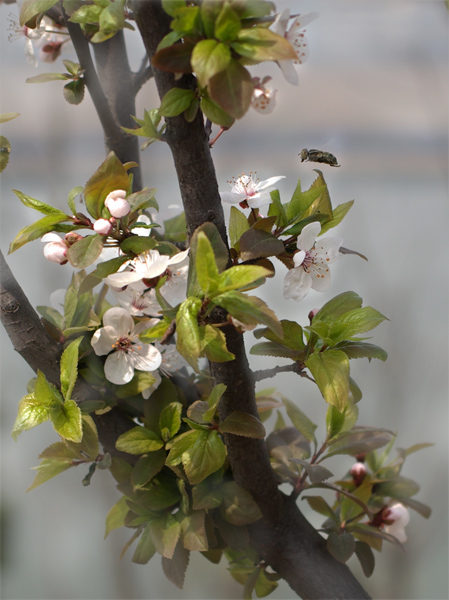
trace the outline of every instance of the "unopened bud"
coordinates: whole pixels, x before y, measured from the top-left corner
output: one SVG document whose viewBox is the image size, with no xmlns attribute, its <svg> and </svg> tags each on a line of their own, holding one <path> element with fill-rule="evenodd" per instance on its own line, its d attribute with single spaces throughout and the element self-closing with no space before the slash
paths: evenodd
<svg viewBox="0 0 449 600">
<path fill-rule="evenodd" d="M 62 265 L 68 262 L 66 258 L 67 246 L 65 242 L 55 233 L 47 233 L 40 240 L 46 243 L 43 250 L 44 257 L 51 261 Z"/>
<path fill-rule="evenodd" d="M 83 239 L 83 236 L 73 231 L 69 232 L 65 235 L 65 241 L 68 246 L 74 245 L 73 244 L 81 239 Z"/>
<path fill-rule="evenodd" d="M 358 488 L 362 483 L 366 475 L 366 468 L 364 464 L 360 462 L 356 462 L 352 467 L 350 471 L 352 478 L 353 476 L 354 483 Z"/>
<path fill-rule="evenodd" d="M 312 309 L 308 314 L 309 322 L 312 323 L 313 319 L 319 311 L 321 309 L 316 308 L 314 309 Z"/>
<path fill-rule="evenodd" d="M 107 195 L 105 201 L 105 205 L 108 210 L 113 217 L 117 218 L 121 218 L 129 214 L 130 210 L 130 205 L 126 198 L 126 192 L 123 190 L 116 190 Z"/>
<path fill-rule="evenodd" d="M 108 220 L 104 219 L 99 219 L 94 222 L 93 228 L 95 232 L 101 235 L 107 235 L 111 232 L 113 228 L 112 224 Z"/>
</svg>

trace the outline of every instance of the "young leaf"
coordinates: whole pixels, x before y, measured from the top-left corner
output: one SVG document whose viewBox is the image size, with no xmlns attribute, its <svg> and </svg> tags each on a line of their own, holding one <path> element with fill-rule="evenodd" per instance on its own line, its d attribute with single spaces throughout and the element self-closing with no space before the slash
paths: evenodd
<svg viewBox="0 0 449 600">
<path fill-rule="evenodd" d="M 62 210 L 48 215 L 32 224 L 29 225 L 21 229 L 9 247 L 9 255 L 25 244 L 38 238 L 43 236 L 46 233 L 52 232 L 55 228 L 56 225 L 70 219 Z"/>
<path fill-rule="evenodd" d="M 46 405 L 37 400 L 34 394 L 28 394 L 21 399 L 18 406 L 18 414 L 11 433 L 14 440 L 17 440 L 18 435 L 22 432 L 30 429 L 49 419 L 51 404 Z"/>
<path fill-rule="evenodd" d="M 282 399 L 287 411 L 287 413 L 296 429 L 309 441 L 311 442 L 315 441 L 315 431 L 317 427 L 292 401 L 288 399 L 283 397 Z"/>
<path fill-rule="evenodd" d="M 178 542 L 173 555 L 171 559 L 162 556 L 162 568 L 168 580 L 175 584 L 178 588 L 182 589 L 186 572 L 189 562 L 190 552 L 184 548 L 182 544 Z"/>
<path fill-rule="evenodd" d="M 302 459 L 292 458 L 291 461 L 298 464 L 302 465 L 307 473 L 312 484 L 319 483 L 333 476 L 333 473 L 326 468 L 319 465 L 313 465 L 306 461 Z"/>
<path fill-rule="evenodd" d="M 141 426 L 133 428 L 119 436 L 116 443 L 116 448 L 121 451 L 137 455 L 159 450 L 164 445 L 161 439 L 153 432 Z"/>
<path fill-rule="evenodd" d="M 348 454 L 354 456 L 358 454 L 370 452 L 387 444 L 395 437 L 394 433 L 386 429 L 382 429 L 358 426 L 348 431 L 344 431 L 333 438 L 328 444 L 328 450 L 326 454 L 326 458 L 337 454 Z"/>
<path fill-rule="evenodd" d="M 221 512 L 226 521 L 234 525 L 239 526 L 247 525 L 253 523 L 263 516 L 258 506 L 249 492 L 235 483 L 234 481 L 230 481 L 223 484 L 220 488 L 223 498 Z"/>
<path fill-rule="evenodd" d="M 248 71 L 236 60 L 232 58 L 226 68 L 213 76 L 209 81 L 209 92 L 211 99 L 215 102 L 234 119 L 238 119 L 244 116 L 249 107 L 254 89 L 254 84 Z"/>
<path fill-rule="evenodd" d="M 198 282 L 206 298 L 217 290 L 219 277 L 219 272 L 215 260 L 215 256 L 210 242 L 204 231 L 199 231 L 197 238 L 196 261 L 196 269 Z"/>
<path fill-rule="evenodd" d="M 108 536 L 111 531 L 119 528 L 125 525 L 125 518 L 129 510 L 126 496 L 122 496 L 118 502 L 113 506 L 109 512 L 106 517 L 105 528 L 105 532 L 104 539 Z"/>
<path fill-rule="evenodd" d="M 65 99 L 69 104 L 76 105 L 80 104 L 84 98 L 85 90 L 85 83 L 83 78 L 79 78 L 66 84 L 63 89 L 63 94 Z"/>
<path fill-rule="evenodd" d="M 265 257 L 276 256 L 283 253 L 285 250 L 284 244 L 276 237 L 272 234 L 257 228 L 251 228 L 244 232 L 240 238 L 240 256 L 243 261 L 251 260 L 256 258 Z"/>
<path fill-rule="evenodd" d="M 216 17 L 214 25 L 214 37 L 224 42 L 228 42 L 234 39 L 240 30 L 241 28 L 241 22 L 235 11 L 226 3 L 225 3 Z"/>
<path fill-rule="evenodd" d="M 363 572 L 366 577 L 370 577 L 374 571 L 375 563 L 375 559 L 373 551 L 367 543 L 362 541 L 355 541 L 355 553 L 359 561 L 362 568 Z"/>
<path fill-rule="evenodd" d="M 29 491 L 37 487 L 52 478 L 73 466 L 75 466 L 74 460 L 66 461 L 55 459 L 45 459 L 36 467 L 33 468 L 37 470 L 37 474 L 32 484 L 26 491 Z"/>
<path fill-rule="evenodd" d="M 226 338 L 223 332 L 218 328 L 208 324 L 207 325 L 199 327 L 200 340 L 202 352 L 211 362 L 227 362 L 235 359 L 235 355 L 227 350 L 226 342 Z"/>
<path fill-rule="evenodd" d="M 219 276 L 217 284 L 219 294 L 236 289 L 242 290 L 254 287 L 260 282 L 271 275 L 271 271 L 270 271 L 264 267 L 256 265 L 236 265 L 222 272 Z"/>
<path fill-rule="evenodd" d="M 253 27 L 246 29 L 241 29 L 238 33 L 234 41 L 230 44 L 232 49 L 240 55 L 255 61 L 297 60 L 297 56 L 291 44 L 285 38 L 280 36 L 268 29 L 261 27 Z"/>
<path fill-rule="evenodd" d="M 131 476 L 131 482 L 134 488 L 140 488 L 144 486 L 155 476 L 160 472 L 165 465 L 166 454 L 165 450 L 161 448 L 161 449 L 142 455 L 138 460 L 133 469 Z"/>
<path fill-rule="evenodd" d="M 206 512 L 203 510 L 196 510 L 185 516 L 180 522 L 182 530 L 182 544 L 185 549 L 192 551 L 205 551 L 209 549 L 208 539 L 206 534 L 205 523 Z"/>
<path fill-rule="evenodd" d="M 219 428 L 222 433 L 230 433 L 236 435 L 259 439 L 263 439 L 266 434 L 265 428 L 259 419 L 252 415 L 251 414 L 239 411 L 234 411 L 226 417 L 220 424 Z"/>
<path fill-rule="evenodd" d="M 66 400 L 63 404 L 59 404 L 53 407 L 50 411 L 50 418 L 56 431 L 63 438 L 76 443 L 80 443 L 82 439 L 82 418 L 81 411 L 77 404 L 72 400 Z"/>
<path fill-rule="evenodd" d="M 132 562 L 138 564 L 147 564 L 154 555 L 156 553 L 156 549 L 154 544 L 152 538 L 150 531 L 150 525 L 151 524 L 147 523 L 144 528 L 140 537 L 134 553 L 132 558 Z"/>
<path fill-rule="evenodd" d="M 347 355 L 349 359 L 366 358 L 370 361 L 374 358 L 384 361 L 386 360 L 388 356 L 387 352 L 378 346 L 362 341 L 342 341 L 333 348 L 341 350 Z"/>
<path fill-rule="evenodd" d="M 20 11 L 19 20 L 20 26 L 26 25 L 35 17 L 41 13 L 44 13 L 57 3 L 58 0 L 25 0 L 22 5 Z"/>
<path fill-rule="evenodd" d="M 149 525 L 152 540 L 157 552 L 166 558 L 172 558 L 175 550 L 175 548 L 181 533 L 181 524 L 170 514 L 168 513 L 157 519 L 152 520 Z"/>
<path fill-rule="evenodd" d="M 216 74 L 226 69 L 231 59 L 231 52 L 228 46 L 213 39 L 206 39 L 198 42 L 195 46 L 192 53 L 191 60 L 192 68 L 196 75 L 201 86 L 206 86 L 209 80 Z"/>
<path fill-rule="evenodd" d="M 349 360 L 345 353 L 340 350 L 335 350 L 331 349 L 323 352 L 318 352 L 310 355 L 305 364 L 312 374 L 326 402 L 334 406 L 340 411 L 344 409 L 347 403 L 349 391 Z"/>
<path fill-rule="evenodd" d="M 355 550 L 355 541 L 353 536 L 348 533 L 336 534 L 338 533 L 331 532 L 328 537 L 326 545 L 329 552 L 335 559 L 344 564 L 351 557 Z"/>
<path fill-rule="evenodd" d="M 38 200 L 31 197 L 17 190 L 12 190 L 22 203 L 26 206 L 34 209 L 46 215 L 57 215 L 62 216 L 63 213 L 59 210 Z"/>
<path fill-rule="evenodd" d="M 176 346 L 178 351 L 197 372 L 198 369 L 198 360 L 201 354 L 201 342 L 197 317 L 202 305 L 201 299 L 190 297 L 185 300 L 181 305 L 176 316 L 177 344 Z"/>
<path fill-rule="evenodd" d="M 332 324 L 329 330 L 329 337 L 336 343 L 349 339 L 354 336 L 369 331 L 374 328 L 386 319 L 381 313 L 371 307 L 364 307 L 355 309 L 347 312 L 337 318 Z"/>
<path fill-rule="evenodd" d="M 163 97 L 159 111 L 160 114 L 166 117 L 173 117 L 178 115 L 188 108 L 195 98 L 196 96 L 194 90 L 183 89 L 174 87 L 170 89 Z"/>
<path fill-rule="evenodd" d="M 64 351 L 61 357 L 60 367 L 61 371 L 61 391 L 66 401 L 70 399 L 78 374 L 78 357 L 79 347 L 84 337 L 80 337 L 70 343 Z"/>
<path fill-rule="evenodd" d="M 190 240 L 190 266 L 188 276 L 187 296 L 202 295 L 200 287 L 197 280 L 196 267 L 196 260 L 198 241 L 198 236 L 200 232 L 204 232 L 212 246 L 216 264 L 219 272 L 223 271 L 227 266 L 229 258 L 228 250 L 222 239 L 216 227 L 213 223 L 207 222 L 195 230 Z"/>
<path fill-rule="evenodd" d="M 182 454 L 182 462 L 187 476 L 191 484 L 197 484 L 204 480 L 207 476 L 221 468 L 226 457 L 226 449 L 222 441 L 216 431 L 197 431 L 198 435 L 195 443 Z"/>
<path fill-rule="evenodd" d="M 167 441 L 173 437 L 178 431 L 181 425 L 182 404 L 178 402 L 173 402 L 166 406 L 165 406 L 161 413 L 159 420 L 159 427 L 163 440 Z"/>
<path fill-rule="evenodd" d="M 209 98 L 205 96 L 203 96 L 200 101 L 200 108 L 206 117 L 214 123 L 222 126 L 223 127 L 230 128 L 236 120 L 232 117 L 225 111 L 215 102 Z"/>
<path fill-rule="evenodd" d="M 100 219 L 104 200 L 109 193 L 116 190 L 127 190 L 129 186 L 129 176 L 123 165 L 114 153 L 111 151 L 106 159 L 88 181 L 84 189 L 84 196 L 86 207 L 90 215 L 95 219 Z"/>
<path fill-rule="evenodd" d="M 314 321 L 317 319 L 326 323 L 331 324 L 340 316 L 348 312 L 361 307 L 362 305 L 362 298 L 352 291 L 348 291 L 338 295 L 333 298 L 325 304 L 322 307 L 315 316 Z"/>
<path fill-rule="evenodd" d="M 213 298 L 213 303 L 224 308 L 234 317 L 238 320 L 249 325 L 253 324 L 262 323 L 268 327 L 280 337 L 282 336 L 282 328 L 273 311 L 259 298 L 255 296 L 248 296 L 238 291 L 230 290 Z"/>
<path fill-rule="evenodd" d="M 69 247 L 67 251 L 66 257 L 75 268 L 82 269 L 89 266 L 98 259 L 103 249 L 104 241 L 104 237 L 97 234 L 89 235 L 79 240 Z"/>
<path fill-rule="evenodd" d="M 243 233 L 249 229 L 250 227 L 248 220 L 242 211 L 238 210 L 235 206 L 231 206 L 230 212 L 229 229 L 229 235 L 232 248 L 237 246 L 236 245 L 239 241 Z"/>
</svg>

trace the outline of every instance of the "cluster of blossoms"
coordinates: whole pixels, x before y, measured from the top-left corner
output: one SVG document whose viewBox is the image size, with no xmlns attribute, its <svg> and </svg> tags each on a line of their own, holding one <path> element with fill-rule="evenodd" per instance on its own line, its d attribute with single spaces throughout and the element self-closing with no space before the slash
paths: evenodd
<svg viewBox="0 0 449 600">
<path fill-rule="evenodd" d="M 380 510 L 369 524 L 374 527 L 384 530 L 388 534 L 394 536 L 399 542 L 403 543 L 407 541 L 407 536 L 404 528 L 409 524 L 410 515 L 408 510 L 401 502 L 390 502 Z M 367 472 L 364 462 L 358 461 L 351 468 L 350 473 L 353 479 L 355 486 L 358 487 L 363 483 Z"/>
<path fill-rule="evenodd" d="M 280 36 L 286 38 L 293 48 L 298 58 L 291 60 L 282 60 L 277 62 L 285 78 L 291 85 L 299 85 L 299 80 L 295 65 L 304 63 L 308 55 L 308 44 L 305 36 L 306 26 L 317 17 L 316 13 L 304 15 L 298 15 L 294 17 L 290 17 L 289 9 L 285 9 L 284 11 L 278 14 L 272 26 L 272 30 Z M 255 87 L 251 103 L 252 107 L 260 114 L 269 114 L 274 110 L 276 103 L 276 96 L 277 90 L 264 85 L 272 78 L 266 77 L 261 80 L 258 78 L 254 78 Z M 291 18 L 295 18 L 289 28 L 288 26 Z"/>
<path fill-rule="evenodd" d="M 38 67 L 38 62 L 35 53 L 34 44 L 38 47 L 40 61 L 48 63 L 53 62 L 59 57 L 63 45 L 71 40 L 66 29 L 56 24 L 46 16 L 43 17 L 38 27 L 31 29 L 25 25 L 21 27 L 15 15 L 10 15 L 9 35 L 7 40 L 11 41 L 25 37 L 25 54 L 27 63 L 31 66 Z"/>
<path fill-rule="evenodd" d="M 317 240 L 321 230 L 321 223 L 313 222 L 304 227 L 297 239 L 297 250 L 293 256 L 294 268 L 287 272 L 284 282 L 284 299 L 292 298 L 297 301 L 301 301 L 308 293 L 312 289 L 323 292 L 330 288 L 330 274 L 329 265 L 337 260 L 342 256 L 339 251 L 343 242 L 342 238 L 330 237 Z M 232 204 L 238 204 L 243 208 L 257 209 L 271 202 L 270 192 L 274 190 L 274 184 L 286 177 L 282 176 L 272 177 L 264 181 L 255 180 L 255 174 L 242 175 L 228 183 L 232 186 L 231 192 L 220 192 L 222 201 Z"/>
</svg>

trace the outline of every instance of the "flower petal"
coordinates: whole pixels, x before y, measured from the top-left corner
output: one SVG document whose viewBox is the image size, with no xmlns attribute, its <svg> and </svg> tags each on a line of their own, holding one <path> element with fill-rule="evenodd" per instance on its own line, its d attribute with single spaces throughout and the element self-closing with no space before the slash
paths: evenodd
<svg viewBox="0 0 449 600">
<path fill-rule="evenodd" d="M 255 187 L 255 189 L 259 192 L 273 186 L 275 184 L 280 180 L 285 178 L 285 176 L 274 176 L 258 183 Z"/>
<path fill-rule="evenodd" d="M 312 267 L 310 271 L 311 281 L 311 287 L 316 291 L 322 292 L 326 291 L 330 288 L 331 282 L 331 278 L 330 271 L 321 269 L 316 270 Z"/>
<path fill-rule="evenodd" d="M 309 292 L 312 286 L 312 278 L 310 274 L 305 271 L 301 266 L 290 270 L 287 273 L 284 280 L 284 288 L 283 295 L 285 299 L 293 298 L 294 300 L 299 301 L 303 299 Z"/>
<path fill-rule="evenodd" d="M 111 382 L 117 385 L 122 385 L 131 381 L 134 375 L 134 367 L 129 359 L 133 355 L 128 354 L 123 351 L 116 351 L 107 357 L 104 367 L 105 377 Z"/>
<path fill-rule="evenodd" d="M 129 354 L 129 360 L 135 369 L 142 371 L 154 371 L 161 365 L 162 359 L 160 351 L 151 344 L 142 344 L 141 346 L 133 345 L 133 352 Z"/>
<path fill-rule="evenodd" d="M 226 202 L 232 204 L 237 204 L 245 200 L 246 196 L 245 194 L 229 192 L 220 192 L 220 197 L 223 202 Z"/>
<path fill-rule="evenodd" d="M 113 344 L 115 344 L 118 336 L 114 327 L 108 326 L 97 329 L 94 334 L 91 340 L 91 344 L 94 350 L 96 355 L 100 356 L 108 354 L 113 350 Z"/>
<path fill-rule="evenodd" d="M 113 307 L 106 311 L 103 317 L 103 324 L 106 326 L 113 327 L 116 333 L 116 337 L 119 338 L 128 334 L 132 330 L 134 326 L 134 322 L 130 314 L 124 308 L 120 307 Z"/>
<path fill-rule="evenodd" d="M 310 250 L 313 246 L 317 237 L 321 230 L 321 224 L 318 222 L 312 222 L 304 227 L 301 232 L 297 239 L 297 245 L 298 249 L 306 251 Z"/>
</svg>

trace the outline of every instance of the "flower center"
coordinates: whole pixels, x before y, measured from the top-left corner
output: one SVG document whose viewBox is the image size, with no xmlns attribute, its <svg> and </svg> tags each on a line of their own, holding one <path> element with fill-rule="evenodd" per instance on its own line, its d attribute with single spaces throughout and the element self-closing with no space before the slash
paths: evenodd
<svg viewBox="0 0 449 600">
<path fill-rule="evenodd" d="M 159 282 L 163 277 L 167 277 L 167 280 L 171 278 L 172 275 L 170 270 L 166 268 L 165 272 L 153 278 L 143 278 L 142 280 L 145 285 L 148 289 L 152 289 L 156 287 Z"/>
<path fill-rule="evenodd" d="M 311 274 L 319 278 L 325 278 L 325 273 L 329 271 L 329 269 L 319 256 L 316 250 L 314 245 L 310 250 L 306 251 L 305 257 L 301 265 L 306 272 Z M 330 260 L 326 258 L 325 260 Z"/>
<path fill-rule="evenodd" d="M 113 350 L 116 351 L 122 351 L 126 353 L 133 350 L 132 346 L 133 342 L 131 337 L 127 335 L 126 335 L 119 338 L 118 338 L 116 342 L 112 345 Z"/>
</svg>

